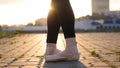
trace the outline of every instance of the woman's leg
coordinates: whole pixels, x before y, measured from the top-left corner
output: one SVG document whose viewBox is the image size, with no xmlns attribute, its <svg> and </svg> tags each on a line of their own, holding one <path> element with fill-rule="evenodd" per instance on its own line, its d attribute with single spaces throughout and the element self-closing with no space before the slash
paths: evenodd
<svg viewBox="0 0 120 68">
<path fill-rule="evenodd" d="M 57 19 L 51 16 L 49 18 L 48 16 L 47 24 L 48 28 L 47 26 L 48 30 L 47 35 L 47 43 L 56 43 L 57 41 L 57 37 L 59 32 L 60 26 L 60 24 L 54 19 Z"/>
<path fill-rule="evenodd" d="M 59 25 L 57 17 L 54 11 L 50 11 L 47 19 L 48 32 L 47 33 L 47 42 L 46 40 L 47 44 L 46 51 L 46 55 L 50 55 L 55 54 L 59 52 L 61 52 L 57 49 L 56 48 L 57 39 L 60 27 L 60 23 Z"/>
<path fill-rule="evenodd" d="M 61 24 L 61 25 L 64 35 L 65 38 L 70 38 L 75 37 L 74 22 L 74 15 L 67 15 L 69 16 L 66 15 L 62 17 L 66 17 L 62 19 Z"/>
</svg>

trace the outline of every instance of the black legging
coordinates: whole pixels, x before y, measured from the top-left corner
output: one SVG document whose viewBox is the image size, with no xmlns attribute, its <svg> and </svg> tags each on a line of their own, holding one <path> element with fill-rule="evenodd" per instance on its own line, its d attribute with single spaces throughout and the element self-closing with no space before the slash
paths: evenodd
<svg viewBox="0 0 120 68">
<path fill-rule="evenodd" d="M 75 37 L 74 22 L 75 20 L 72 8 L 71 7 L 69 0 L 52 0 L 51 4 L 52 8 L 49 12 L 47 20 L 48 31 L 47 34 L 47 43 L 56 43 L 57 42 L 58 32 L 59 34 L 60 25 L 62 27 L 65 38 L 68 38 Z"/>
</svg>

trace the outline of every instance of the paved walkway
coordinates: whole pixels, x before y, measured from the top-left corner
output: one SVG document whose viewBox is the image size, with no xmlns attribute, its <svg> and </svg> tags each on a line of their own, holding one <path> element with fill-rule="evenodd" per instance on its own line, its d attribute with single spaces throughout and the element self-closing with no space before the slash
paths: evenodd
<svg viewBox="0 0 120 68">
<path fill-rule="evenodd" d="M 77 44 L 80 53 L 81 53 L 79 60 L 80 61 L 62 62 L 45 62 L 44 56 L 46 43 L 45 44 L 46 38 L 46 34 L 25 34 L 17 35 L 16 37 L 10 38 L 4 38 L 0 39 L 0 68 L 120 68 L 120 33 L 76 33 L 76 37 L 78 45 Z M 57 48 L 61 49 L 59 50 L 64 50 L 65 48 L 65 40 L 63 36 L 63 34 L 59 34 Z"/>
</svg>

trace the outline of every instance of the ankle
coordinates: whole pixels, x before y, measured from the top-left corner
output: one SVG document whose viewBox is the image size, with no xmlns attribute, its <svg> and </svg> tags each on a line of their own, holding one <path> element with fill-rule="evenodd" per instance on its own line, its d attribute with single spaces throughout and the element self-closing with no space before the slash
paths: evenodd
<svg viewBox="0 0 120 68">
<path fill-rule="evenodd" d="M 56 48 L 56 44 L 54 43 L 47 43 L 47 46 L 45 47 L 51 47 Z"/>
</svg>

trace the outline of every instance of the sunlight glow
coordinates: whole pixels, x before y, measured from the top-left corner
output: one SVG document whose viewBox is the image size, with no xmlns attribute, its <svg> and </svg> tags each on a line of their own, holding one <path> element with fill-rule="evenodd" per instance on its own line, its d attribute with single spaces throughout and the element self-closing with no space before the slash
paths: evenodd
<svg viewBox="0 0 120 68">
<path fill-rule="evenodd" d="M 41 0 L 31 0 L 28 2 L 23 2 L 22 4 L 12 5 L 4 5 L 0 6 L 0 7 L 2 10 L 0 12 L 0 17 L 1 21 L 0 19 L 0 24 L 3 23 L 3 24 L 6 23 L 9 25 L 14 24 L 26 24 L 27 23 L 35 20 L 42 17 L 46 17 L 47 16 L 50 4 L 50 1 L 47 1 L 43 0 L 41 3 Z"/>
<path fill-rule="evenodd" d="M 47 17 L 49 9 L 50 9 L 50 1 L 52 0 L 10 0 L 12 1 L 8 0 L 0 0 L 0 24 L 6 24 L 10 25 L 17 24 L 27 24 L 28 22 L 32 22 L 39 18 L 46 17 Z M 76 19 L 77 18 L 82 16 L 91 15 L 91 0 L 70 0 Z M 109 6 L 112 7 L 109 9 L 118 9 L 119 6 L 120 8 L 120 5 L 117 5 L 120 3 L 120 1 L 118 0 L 114 1 L 116 0 L 111 0 L 111 4 L 112 3 L 114 4 Z M 117 1 L 118 4 L 116 4 L 116 1 Z"/>
</svg>

